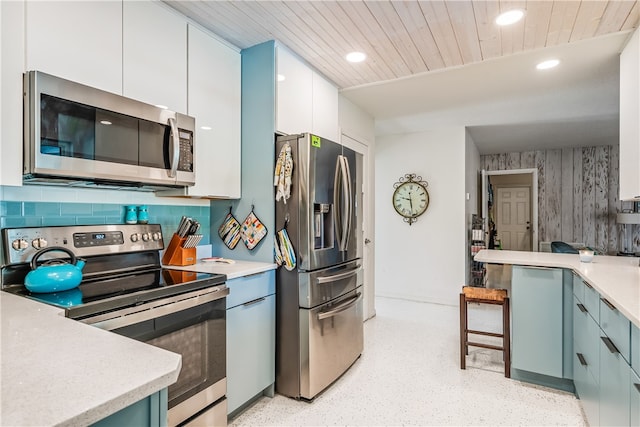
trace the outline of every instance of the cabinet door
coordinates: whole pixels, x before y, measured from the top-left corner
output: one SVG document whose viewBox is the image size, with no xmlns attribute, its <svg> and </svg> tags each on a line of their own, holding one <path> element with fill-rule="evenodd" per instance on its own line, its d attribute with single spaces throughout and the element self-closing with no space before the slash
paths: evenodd
<svg viewBox="0 0 640 427">
<path fill-rule="evenodd" d="M 232 412 L 275 382 L 275 295 L 270 295 L 227 310 L 227 386 L 228 413 Z"/>
<path fill-rule="evenodd" d="M 278 46 L 276 52 L 277 58 L 276 62 L 277 66 L 276 117 L 276 130 L 283 133 L 288 134 L 311 132 L 313 127 L 313 112 L 312 108 L 313 92 L 313 71 L 284 47 Z"/>
<path fill-rule="evenodd" d="M 196 184 L 187 190 L 191 196 L 211 196 L 229 198 L 240 198 L 241 192 L 241 55 L 202 31 L 189 25 L 189 75 L 188 82 L 189 104 L 188 114 L 196 118 L 196 162 L 195 166 Z"/>
<path fill-rule="evenodd" d="M 631 324 L 631 365 L 633 369 L 634 369 L 636 373 L 640 374 L 640 328 L 634 324 Z"/>
<path fill-rule="evenodd" d="M 586 363 L 583 355 L 577 347 L 574 353 L 573 367 L 574 365 L 574 382 L 576 393 L 579 398 L 589 424 L 594 426 L 599 425 L 599 386 L 591 374 Z"/>
<path fill-rule="evenodd" d="M 512 276 L 512 364 L 513 368 L 558 378 L 563 378 L 563 292 L 562 269 L 533 267 L 514 266 Z"/>
<path fill-rule="evenodd" d="M 640 170 L 638 166 L 640 162 L 640 122 L 638 118 L 640 114 L 640 30 L 636 30 L 620 55 L 620 114 L 619 118 L 620 128 L 620 159 L 619 170 L 620 200 L 627 200 L 635 197 L 640 200 Z"/>
<path fill-rule="evenodd" d="M 624 359 L 629 363 L 631 362 L 630 354 L 631 334 L 630 321 L 611 303 L 605 298 L 601 298 L 600 303 L 600 326 L 602 330 L 609 338 L 613 343 Z"/>
<path fill-rule="evenodd" d="M 606 341 L 608 338 L 605 334 L 601 334 L 600 355 L 600 425 L 605 426 L 628 426 L 630 422 L 630 392 L 629 388 L 631 371 L 628 364 L 619 352 L 612 345 L 607 345 Z"/>
<path fill-rule="evenodd" d="M 157 2 L 141 1 L 125 1 L 123 12 L 123 92 L 125 96 L 154 105 L 163 105 L 171 110 L 183 113 L 187 112 L 187 24 L 185 19 L 165 6 Z"/>
<path fill-rule="evenodd" d="M 1 1 L 0 6 L 0 50 L 2 57 L 0 65 L 0 185 L 21 186 L 22 181 L 23 151 L 22 147 L 23 135 L 23 76 L 25 60 L 24 41 L 22 37 L 15 37 L 16 34 L 24 34 L 25 16 L 24 3 L 15 1 Z"/>
<path fill-rule="evenodd" d="M 311 132 L 322 137 L 338 142 L 340 141 L 339 135 L 338 116 L 338 89 L 331 83 L 318 74 L 314 72 L 312 78 L 312 128 Z"/>
<path fill-rule="evenodd" d="M 108 1 L 28 1 L 26 5 L 26 70 L 37 70 L 104 90 L 122 94 L 122 2 Z"/>
<path fill-rule="evenodd" d="M 632 371 L 630 375 L 630 426 L 636 426 L 640 425 L 640 376 Z"/>
</svg>

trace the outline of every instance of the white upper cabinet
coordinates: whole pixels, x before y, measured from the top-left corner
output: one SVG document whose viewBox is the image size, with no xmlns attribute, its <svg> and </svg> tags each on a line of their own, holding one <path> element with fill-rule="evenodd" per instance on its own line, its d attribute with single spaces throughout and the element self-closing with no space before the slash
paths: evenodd
<svg viewBox="0 0 640 427">
<path fill-rule="evenodd" d="M 310 132 L 335 141 L 339 141 L 338 112 L 338 90 L 334 85 L 312 69 L 285 48 L 277 45 L 276 55 L 277 73 L 276 122 L 276 130 L 286 134 Z"/>
<path fill-rule="evenodd" d="M 339 142 L 339 118 L 338 110 L 339 100 L 337 88 L 330 82 L 325 79 L 319 74 L 314 72 L 313 76 L 312 95 L 312 115 L 313 119 L 312 128 L 313 133 L 328 139 Z"/>
<path fill-rule="evenodd" d="M 24 38 L 18 35 L 24 34 L 25 15 L 23 3 L 12 1 L 0 1 L 0 50 L 2 59 L 0 65 L 0 185 L 21 186 L 22 182 L 23 159 L 22 154 L 23 128 L 22 124 L 23 112 L 23 100 L 22 79 L 25 63 Z"/>
<path fill-rule="evenodd" d="M 312 131 L 313 121 L 312 101 L 313 89 L 313 71 L 303 63 L 284 47 L 278 45 L 276 51 L 277 76 L 276 89 L 276 130 L 286 134 L 292 134 Z"/>
<path fill-rule="evenodd" d="M 620 200 L 640 200 L 640 31 L 636 30 L 621 54 L 620 59 L 620 179 Z"/>
<path fill-rule="evenodd" d="M 188 114 L 196 118 L 196 185 L 188 189 L 189 195 L 209 197 L 240 198 L 241 190 L 241 54 L 225 45 L 197 28 L 189 25 L 189 74 L 188 83 L 189 103 Z"/>
<path fill-rule="evenodd" d="M 174 111 L 185 113 L 187 109 L 187 24 L 185 19 L 162 4 L 146 1 L 124 1 L 123 6 L 123 95 L 154 105 L 163 105 Z"/>
<path fill-rule="evenodd" d="M 25 3 L 26 35 L 26 70 L 39 70 L 53 75 L 115 93 L 122 93 L 122 3 L 111 1 L 78 2 L 74 1 L 39 1 Z"/>
</svg>

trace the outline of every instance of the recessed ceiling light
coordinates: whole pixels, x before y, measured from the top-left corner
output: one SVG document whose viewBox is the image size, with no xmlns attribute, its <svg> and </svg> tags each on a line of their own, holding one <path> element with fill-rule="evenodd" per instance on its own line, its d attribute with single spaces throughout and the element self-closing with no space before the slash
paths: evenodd
<svg viewBox="0 0 640 427">
<path fill-rule="evenodd" d="M 280 82 L 285 80 L 285 76 L 281 74 L 278 74 L 277 77 L 277 81 Z"/>
<path fill-rule="evenodd" d="M 345 57 L 347 61 L 356 63 L 364 61 L 366 58 L 366 54 L 362 52 L 355 51 L 347 54 Z"/>
<path fill-rule="evenodd" d="M 515 23 L 521 20 L 524 15 L 524 11 L 520 9 L 515 9 L 503 13 L 498 16 L 495 20 L 496 24 L 501 26 L 510 25 Z"/>
<path fill-rule="evenodd" d="M 201 129 L 204 130 L 210 130 L 213 129 L 209 126 L 201 126 Z"/>
<path fill-rule="evenodd" d="M 540 70 L 544 70 L 556 67 L 559 63 L 560 61 L 557 59 L 552 59 L 544 61 L 536 65 L 536 68 Z"/>
</svg>

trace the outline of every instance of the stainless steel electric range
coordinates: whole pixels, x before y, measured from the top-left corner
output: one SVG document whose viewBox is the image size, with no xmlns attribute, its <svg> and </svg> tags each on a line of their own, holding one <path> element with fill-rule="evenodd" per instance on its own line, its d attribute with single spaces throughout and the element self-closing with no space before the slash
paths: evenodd
<svg viewBox="0 0 640 427">
<path fill-rule="evenodd" d="M 168 388 L 169 425 L 226 425 L 226 297 L 229 292 L 225 275 L 190 272 L 162 267 L 159 253 L 164 247 L 161 227 L 157 224 L 132 224 L 9 228 L 1 230 L 4 260 L 0 276 L 1 290 L 63 308 L 67 317 L 166 349 L 182 355 L 182 367 L 177 382 Z M 52 247 L 69 248 L 76 256 L 85 260 L 82 283 L 76 288 L 57 293 L 31 293 L 24 285 L 24 278 L 31 268 L 30 261 L 40 250 Z M 39 262 L 69 256 L 60 251 L 49 251 L 38 256 Z"/>
</svg>

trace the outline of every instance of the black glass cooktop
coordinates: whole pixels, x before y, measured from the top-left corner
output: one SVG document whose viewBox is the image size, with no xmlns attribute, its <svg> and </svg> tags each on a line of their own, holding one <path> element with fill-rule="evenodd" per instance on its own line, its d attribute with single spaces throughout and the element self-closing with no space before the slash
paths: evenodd
<svg viewBox="0 0 640 427">
<path fill-rule="evenodd" d="M 62 292 L 48 293 L 33 293 L 29 291 L 22 285 L 7 286 L 2 290 L 64 308 L 68 317 L 75 318 L 82 318 L 97 314 L 170 296 L 223 284 L 226 280 L 226 276 L 221 274 L 213 274 L 162 268 L 154 268 L 149 270 L 95 277 L 86 279 L 76 288 Z"/>
</svg>

